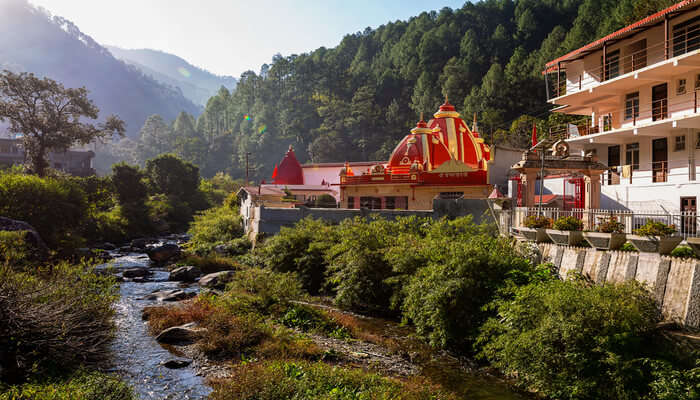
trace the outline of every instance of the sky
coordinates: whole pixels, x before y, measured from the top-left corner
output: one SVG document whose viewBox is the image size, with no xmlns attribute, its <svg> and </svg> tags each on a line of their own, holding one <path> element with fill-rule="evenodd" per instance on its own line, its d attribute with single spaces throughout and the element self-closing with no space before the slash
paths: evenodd
<svg viewBox="0 0 700 400">
<path fill-rule="evenodd" d="M 375 28 L 390 21 L 405 20 L 424 11 L 439 10 L 444 7 L 460 8 L 466 0 L 272 0 L 262 1 L 214 0 L 28 0 L 32 3 L 71 21 L 100 44 L 132 49 L 146 48 L 160 50 L 180 56 L 192 64 L 217 74 L 237 77 L 246 70 L 259 71 L 262 64 L 271 62 L 272 56 L 278 53 L 286 55 L 308 52 L 322 46 L 335 47 L 345 34 L 363 31 L 367 27 Z"/>
</svg>

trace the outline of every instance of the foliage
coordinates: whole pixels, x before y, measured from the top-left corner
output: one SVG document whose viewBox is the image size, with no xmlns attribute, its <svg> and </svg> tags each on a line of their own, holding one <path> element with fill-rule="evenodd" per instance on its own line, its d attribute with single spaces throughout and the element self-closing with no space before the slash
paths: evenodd
<svg viewBox="0 0 700 400">
<path fill-rule="evenodd" d="M 116 196 L 120 204 L 136 203 L 140 204 L 144 202 L 148 195 L 148 187 L 144 181 L 145 175 L 141 169 L 137 166 L 132 166 L 125 163 L 112 164 L 112 173 L 111 180 L 116 192 Z"/>
<path fill-rule="evenodd" d="M 550 218 L 543 216 L 539 216 L 531 215 L 525 218 L 524 225 L 525 227 L 533 229 L 544 228 L 550 228 L 552 225 L 552 221 Z"/>
<path fill-rule="evenodd" d="M 96 275 L 88 266 L 62 263 L 52 266 L 35 268 L 27 272 L 14 271 L 9 265 L 0 266 L 0 347 L 0 365 L 4 380 L 12 382 L 21 379 L 31 372 L 44 372 L 59 368 L 62 372 L 83 365 L 94 365 L 106 360 L 113 329 L 112 317 L 114 312 L 112 304 L 117 295 L 112 277 Z"/>
<path fill-rule="evenodd" d="M 275 400 L 280 399 L 323 400 L 390 399 L 423 400 L 452 399 L 450 395 L 441 392 L 427 383 L 420 381 L 401 382 L 362 371 L 330 366 L 323 363 L 276 361 L 278 362 L 247 364 L 235 367 L 231 380 L 216 382 L 211 397 L 216 400 L 232 399 L 245 400 Z"/>
<path fill-rule="evenodd" d="M 637 252 L 639 251 L 631 243 L 627 242 L 620 247 L 620 251 Z"/>
<path fill-rule="evenodd" d="M 643 351 L 660 317 L 653 296 L 640 284 L 633 281 L 618 285 L 588 286 L 582 279 L 565 281 L 549 280 L 516 288 L 514 298 L 500 300 L 496 303 L 498 314 L 484 325 L 479 341 L 483 347 L 481 355 L 507 374 L 516 377 L 519 383 L 552 398 L 561 399 L 613 399 L 638 398 L 644 391 L 643 370 L 636 359 Z"/>
<path fill-rule="evenodd" d="M 675 248 L 674 248 L 670 255 L 673 257 L 686 258 L 697 258 L 697 256 L 693 250 L 693 249 L 688 246 L 679 246 Z"/>
<path fill-rule="evenodd" d="M 223 172 L 218 172 L 215 176 L 209 179 L 202 179 L 200 182 L 200 190 L 206 198 L 209 205 L 214 206 L 222 205 L 226 201 L 237 204 L 236 194 L 243 185 L 243 181 L 239 179 L 235 180 L 229 175 Z M 229 199 L 230 195 L 234 198 Z"/>
<path fill-rule="evenodd" d="M 96 126 L 85 121 L 85 119 L 98 119 L 99 110 L 87 96 L 86 88 L 67 89 L 61 84 L 49 78 L 40 79 L 29 73 L 16 74 L 5 69 L 0 75 L 0 121 L 9 121 L 9 131 L 16 134 L 22 134 L 22 142 L 23 148 L 32 166 L 32 170 L 40 176 L 44 176 L 49 165 L 46 159 L 49 151 L 66 151 L 74 144 L 88 144 L 96 139 L 107 138 L 117 135 L 123 136 L 125 131 L 124 122 L 114 115 L 108 116 L 105 121 Z"/>
<path fill-rule="evenodd" d="M 176 156 L 171 154 L 162 154 L 154 158 L 146 161 L 145 173 L 150 183 L 151 188 L 154 193 L 164 194 L 170 197 L 176 197 L 196 208 L 202 209 L 206 206 L 202 204 L 201 192 L 199 190 L 200 179 L 199 170 L 194 164 L 182 160 Z"/>
<path fill-rule="evenodd" d="M 25 231 L 0 231 L 0 265 L 10 265 L 16 268 L 22 267 L 30 261 L 33 254 L 31 245 L 25 240 L 27 232 Z"/>
<path fill-rule="evenodd" d="M 314 208 L 336 208 L 337 205 L 334 197 L 328 194 L 322 194 L 315 199 L 311 202 L 310 206 Z"/>
<path fill-rule="evenodd" d="M 579 231 L 583 230 L 583 222 L 579 219 L 575 217 L 571 216 L 565 216 L 559 218 L 553 223 L 552 228 L 556 230 L 567 231 Z"/>
<path fill-rule="evenodd" d="M 321 220 L 316 220 L 309 217 L 297 222 L 294 228 L 282 227 L 279 233 L 267 240 L 258 252 L 264 265 L 275 271 L 284 272 L 295 272 L 299 277 L 305 289 L 312 294 L 318 294 L 323 287 L 326 276 L 327 263 L 323 256 L 337 240 L 336 230 Z"/>
<path fill-rule="evenodd" d="M 64 380 L 54 379 L 46 381 L 34 382 L 9 387 L 0 394 L 0 400 L 129 400 L 136 399 L 130 388 L 116 377 L 97 372 L 92 372 L 81 370 Z"/>
<path fill-rule="evenodd" d="M 272 307 L 279 304 L 284 305 L 290 301 L 302 297 L 303 292 L 301 284 L 294 274 L 274 272 L 266 269 L 252 268 L 248 268 L 237 272 L 236 277 L 226 288 L 233 293 L 243 293 L 254 296 L 256 307 L 261 310 L 266 311 Z"/>
<path fill-rule="evenodd" d="M 73 180 L 56 178 L 41 178 L 37 176 L 12 173 L 0 172 L 0 215 L 10 218 L 26 222 L 35 228 L 50 247 L 58 247 L 59 245 L 72 246 L 79 240 L 79 233 L 87 219 L 88 205 L 85 192 Z"/>
<path fill-rule="evenodd" d="M 599 224 L 596 228 L 596 232 L 609 233 L 624 233 L 625 225 L 617 220 L 618 217 L 612 216 Z"/>
<path fill-rule="evenodd" d="M 300 329 L 305 332 L 311 331 L 323 334 L 336 338 L 349 338 L 350 336 L 347 330 L 342 326 L 338 324 L 321 311 L 304 305 L 296 305 L 289 307 L 279 321 L 287 327 Z"/>
<path fill-rule="evenodd" d="M 241 238 L 244 234 L 241 217 L 238 213 L 238 209 L 232 209 L 225 206 L 219 206 L 202 212 L 194 216 L 194 220 L 190 225 L 189 234 L 191 235 L 191 239 L 188 245 L 190 249 L 197 254 L 202 255 L 206 255 L 213 251 L 215 246 L 225 244 L 238 247 L 239 251 L 245 249 L 245 243 L 234 242 Z"/>
<path fill-rule="evenodd" d="M 700 357 L 695 361 L 695 367 L 685 370 L 676 369 L 671 363 L 665 361 L 655 360 L 647 360 L 651 367 L 653 379 L 650 384 L 650 392 L 648 396 L 649 399 L 664 400 L 686 400 L 700 398 Z"/>
<path fill-rule="evenodd" d="M 635 234 L 645 236 L 668 236 L 673 235 L 676 231 L 675 225 L 668 225 L 661 222 L 649 219 L 644 225 L 634 231 Z"/>
</svg>

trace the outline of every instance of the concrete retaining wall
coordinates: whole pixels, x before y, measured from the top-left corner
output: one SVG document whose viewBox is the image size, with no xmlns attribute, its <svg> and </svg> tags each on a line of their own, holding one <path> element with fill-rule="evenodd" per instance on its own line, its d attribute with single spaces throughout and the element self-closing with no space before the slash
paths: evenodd
<svg viewBox="0 0 700 400">
<path fill-rule="evenodd" d="M 600 250 L 556 245 L 542 242 L 539 246 L 543 261 L 553 263 L 558 269 L 560 277 L 565 278 L 572 272 L 577 272 L 600 284 L 607 282 L 622 282 L 633 279 L 645 284 L 654 295 L 666 319 L 676 321 L 689 327 L 700 328 L 700 260 L 686 259 L 664 256 L 654 253 L 642 253 Z"/>
</svg>

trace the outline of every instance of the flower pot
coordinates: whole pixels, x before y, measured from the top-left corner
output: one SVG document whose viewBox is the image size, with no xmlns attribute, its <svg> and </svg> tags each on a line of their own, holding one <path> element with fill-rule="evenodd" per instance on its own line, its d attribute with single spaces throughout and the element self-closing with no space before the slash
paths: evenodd
<svg viewBox="0 0 700 400">
<path fill-rule="evenodd" d="M 695 253 L 697 257 L 700 257 L 700 237 L 692 238 L 688 237 L 686 240 L 690 248 L 691 247 Z"/>
<path fill-rule="evenodd" d="M 582 231 L 566 231 L 551 229 L 546 229 L 546 232 L 553 242 L 560 245 L 566 245 L 573 246 L 578 244 L 583 240 Z"/>
<path fill-rule="evenodd" d="M 529 228 L 523 227 L 518 229 L 520 232 L 527 240 L 537 242 L 537 243 L 550 241 L 549 237 L 546 232 L 546 228 Z"/>
<path fill-rule="evenodd" d="M 584 239 L 594 248 L 604 250 L 616 250 L 620 248 L 626 241 L 626 233 L 613 233 L 591 232 L 584 232 L 583 235 Z"/>
<path fill-rule="evenodd" d="M 679 236 L 651 236 L 629 235 L 628 234 L 627 239 L 639 252 L 658 252 L 659 254 L 666 255 L 670 254 L 673 250 L 683 239 Z"/>
</svg>

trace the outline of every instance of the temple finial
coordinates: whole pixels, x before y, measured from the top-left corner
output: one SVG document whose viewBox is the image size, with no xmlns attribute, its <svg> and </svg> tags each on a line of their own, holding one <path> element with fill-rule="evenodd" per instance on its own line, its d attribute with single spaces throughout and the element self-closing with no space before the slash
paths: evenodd
<svg viewBox="0 0 700 400">
<path fill-rule="evenodd" d="M 446 92 L 445 97 L 445 104 L 449 103 L 448 102 L 448 96 Z"/>
<path fill-rule="evenodd" d="M 420 114 L 420 121 L 424 121 L 424 114 L 422 111 Z"/>
</svg>

